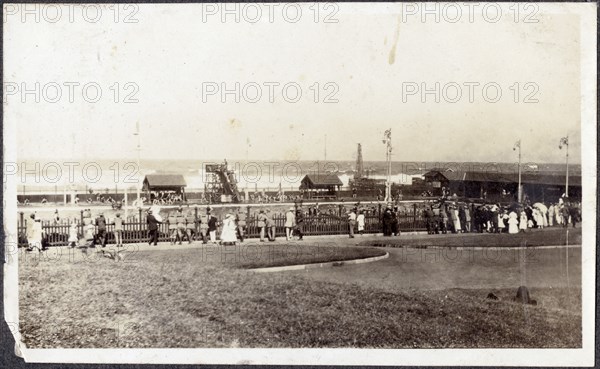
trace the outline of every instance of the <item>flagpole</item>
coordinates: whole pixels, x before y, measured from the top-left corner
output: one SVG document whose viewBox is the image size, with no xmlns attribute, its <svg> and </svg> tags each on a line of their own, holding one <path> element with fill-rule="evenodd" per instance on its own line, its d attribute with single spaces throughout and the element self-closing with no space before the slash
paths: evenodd
<svg viewBox="0 0 600 369">
<path fill-rule="evenodd" d="M 569 159 L 568 161 L 569 155 L 568 151 L 569 149 L 568 136 L 567 134 L 566 147 L 566 182 L 565 195 L 568 199 L 569 196 L 568 194 L 569 186 Z"/>
<path fill-rule="evenodd" d="M 137 196 L 136 201 L 139 207 L 140 205 L 140 185 L 139 181 L 140 177 L 140 152 L 141 148 L 140 137 L 140 130 L 139 121 L 136 121 L 136 131 L 134 135 L 137 136 L 137 149 L 136 147 L 137 155 L 137 166 L 138 178 L 138 182 L 136 186 L 136 190 Z"/>
<path fill-rule="evenodd" d="M 387 138 L 387 151 L 386 155 L 388 167 L 387 170 L 387 180 L 386 187 L 385 202 L 391 202 L 391 157 L 392 153 L 391 136 L 391 127 L 389 130 L 389 135 Z"/>
<path fill-rule="evenodd" d="M 518 166 L 518 202 L 521 203 L 522 201 L 522 197 L 521 178 L 521 140 L 519 140 L 519 150 L 518 161 L 519 159 Z"/>
</svg>

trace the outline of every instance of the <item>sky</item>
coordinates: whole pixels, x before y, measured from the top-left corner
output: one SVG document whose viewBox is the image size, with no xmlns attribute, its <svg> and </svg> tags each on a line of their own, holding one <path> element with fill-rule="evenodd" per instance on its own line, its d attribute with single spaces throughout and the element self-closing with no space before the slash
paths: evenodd
<svg viewBox="0 0 600 369">
<path fill-rule="evenodd" d="M 30 15 L 23 19 L 24 9 L 10 10 L 4 29 L 5 80 L 4 122 L 17 125 L 17 157 L 87 160 L 98 158 L 136 158 L 135 126 L 139 123 L 142 159 L 192 159 L 217 158 L 269 160 L 323 160 L 326 152 L 328 160 L 355 160 L 357 142 L 362 144 L 364 160 L 385 160 L 383 132 L 391 127 L 394 161 L 516 161 L 515 142 L 521 138 L 523 162 L 564 162 L 564 151 L 558 150 L 559 138 L 569 134 L 571 162 L 581 161 L 580 34 L 578 15 L 521 8 L 518 15 L 504 4 L 497 22 L 488 21 L 481 9 L 466 12 L 453 24 L 455 13 L 438 8 L 438 21 L 402 4 L 304 4 L 298 21 L 293 23 L 295 9 L 273 8 L 271 20 L 264 5 L 257 22 L 255 8 L 236 9 L 223 20 L 224 10 L 200 4 L 139 4 L 134 7 L 100 8 L 101 19 L 95 23 L 86 20 L 81 6 L 70 6 L 54 24 L 45 20 L 56 14 L 38 4 L 39 20 Z M 94 99 L 97 85 L 103 94 L 96 103 L 85 101 L 82 86 L 88 84 L 86 99 Z M 36 102 L 34 94 L 23 94 L 24 89 L 34 89 L 38 81 L 41 101 Z M 224 89 L 234 90 L 238 82 L 241 100 L 236 103 L 234 93 L 222 95 Z M 438 83 L 439 102 L 434 93 L 421 95 L 422 89 L 435 90 Z M 74 86 L 73 102 L 68 100 L 69 84 Z M 51 103 L 60 90 L 60 100 Z M 296 90 L 302 93 L 295 103 Z M 95 12 L 88 9 L 88 20 Z"/>
</svg>

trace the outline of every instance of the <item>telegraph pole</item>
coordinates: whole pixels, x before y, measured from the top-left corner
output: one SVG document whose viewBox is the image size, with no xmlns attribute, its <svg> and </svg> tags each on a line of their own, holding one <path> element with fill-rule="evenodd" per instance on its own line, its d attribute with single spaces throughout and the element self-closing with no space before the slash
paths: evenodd
<svg viewBox="0 0 600 369">
<path fill-rule="evenodd" d="M 565 195 L 568 199 L 569 195 L 569 151 L 568 136 L 567 134 L 566 145 L 566 182 Z"/>
<path fill-rule="evenodd" d="M 391 133 L 391 128 L 386 130 L 384 134 L 384 139 L 383 141 L 386 145 L 386 152 L 387 170 L 387 174 L 386 189 L 384 202 L 392 202 L 391 189 L 391 158 L 392 154 Z"/>
<path fill-rule="evenodd" d="M 514 150 L 518 148 L 518 190 L 517 188 L 518 194 L 518 203 L 521 203 L 522 201 L 521 179 L 521 139 L 520 139 L 515 143 L 515 146 L 513 147 L 513 151 Z"/>
<path fill-rule="evenodd" d="M 136 201 L 139 207 L 140 205 L 140 153 L 141 149 L 140 136 L 140 128 L 139 121 L 136 121 L 136 130 L 134 134 L 137 138 L 137 145 L 136 149 L 137 153 L 137 162 L 138 182 L 136 188 L 136 190 L 137 196 Z"/>
<path fill-rule="evenodd" d="M 562 149 L 562 145 L 566 146 L 566 168 L 565 197 L 569 198 L 568 197 L 569 183 L 569 157 L 568 150 L 569 146 L 568 135 L 566 136 L 561 138 L 559 145 L 559 149 Z"/>
</svg>

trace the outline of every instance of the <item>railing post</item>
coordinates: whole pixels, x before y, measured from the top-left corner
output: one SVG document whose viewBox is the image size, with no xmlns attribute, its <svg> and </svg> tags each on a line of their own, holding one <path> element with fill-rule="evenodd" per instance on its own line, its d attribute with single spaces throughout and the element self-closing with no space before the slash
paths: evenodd
<svg viewBox="0 0 600 369">
<path fill-rule="evenodd" d="M 416 232 L 416 223 L 417 209 L 417 205 L 415 202 L 413 205 L 413 232 Z"/>
<path fill-rule="evenodd" d="M 138 227 L 136 237 L 140 242 L 142 238 L 142 211 L 141 207 L 139 208 L 138 209 Z"/>
</svg>

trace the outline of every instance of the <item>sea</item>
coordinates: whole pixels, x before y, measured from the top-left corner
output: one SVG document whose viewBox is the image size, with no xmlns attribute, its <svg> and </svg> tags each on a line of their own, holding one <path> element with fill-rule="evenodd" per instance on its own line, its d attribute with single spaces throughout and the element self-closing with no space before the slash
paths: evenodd
<svg viewBox="0 0 600 369">
<path fill-rule="evenodd" d="M 29 159 L 13 163 L 5 163 L 5 176 L 15 176 L 18 194 L 50 194 L 76 191 L 111 192 L 135 191 L 142 186 L 145 175 L 158 173 L 183 175 L 187 184 L 186 191 L 202 191 L 207 183 L 211 181 L 211 174 L 205 171 L 206 164 L 223 164 L 226 160 L 173 160 L 141 159 L 138 166 L 136 159 L 103 159 L 80 161 L 69 159 L 50 160 L 46 159 Z M 240 190 L 297 190 L 304 175 L 334 174 L 338 176 L 343 184 L 343 188 L 348 188 L 350 180 L 354 178 L 356 170 L 356 161 L 298 161 L 254 160 L 227 160 L 227 167 L 234 172 Z M 391 164 L 391 179 L 394 184 L 411 184 L 414 177 L 421 178 L 423 174 L 435 168 L 443 168 L 453 171 L 480 171 L 514 173 L 518 171 L 518 163 L 478 162 L 425 162 L 395 161 Z M 388 167 L 386 161 L 364 161 L 363 166 L 363 176 L 375 179 L 386 179 Z M 522 163 L 522 171 L 564 172 L 566 167 L 565 163 Z M 582 167 L 578 164 L 569 164 L 569 172 L 573 174 L 580 173 Z"/>
</svg>

